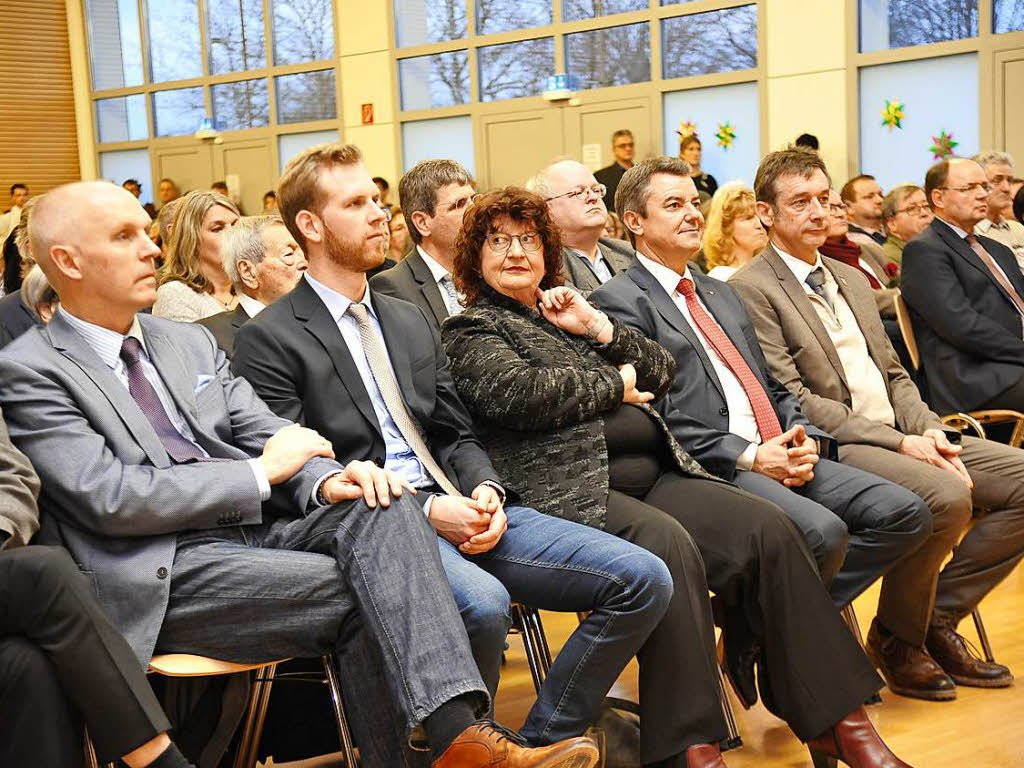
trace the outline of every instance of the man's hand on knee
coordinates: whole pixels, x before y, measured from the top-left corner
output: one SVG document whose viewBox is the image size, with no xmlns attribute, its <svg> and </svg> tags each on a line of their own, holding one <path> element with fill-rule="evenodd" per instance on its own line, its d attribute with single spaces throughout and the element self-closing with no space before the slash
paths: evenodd
<svg viewBox="0 0 1024 768">
<path fill-rule="evenodd" d="M 323 483 L 320 493 L 328 503 L 334 503 L 362 498 L 369 507 L 378 506 L 389 507 L 392 498 L 400 498 L 407 489 L 413 496 L 418 492 L 407 482 L 393 472 L 384 469 L 369 461 L 354 461 L 346 465 L 343 471 L 331 476 Z"/>
</svg>

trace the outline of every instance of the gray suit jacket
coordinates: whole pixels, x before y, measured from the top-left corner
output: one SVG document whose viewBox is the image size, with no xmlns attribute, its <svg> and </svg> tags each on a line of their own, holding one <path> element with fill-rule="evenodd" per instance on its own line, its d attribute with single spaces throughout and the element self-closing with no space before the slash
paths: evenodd
<svg viewBox="0 0 1024 768">
<path fill-rule="evenodd" d="M 745 303 L 773 376 L 799 398 L 801 409 L 814 424 L 832 434 L 841 443 L 861 443 L 897 450 L 905 434 L 920 434 L 930 428 L 943 429 L 940 420 L 924 403 L 916 386 L 900 363 L 875 308 L 874 292 L 860 270 L 824 256 L 822 261 L 835 277 L 841 294 L 854 314 L 871 358 L 883 376 L 896 419 L 897 429 L 854 414 L 849 386 L 837 351 L 803 287 L 770 244 L 762 254 L 740 269 L 728 282 Z"/>
<path fill-rule="evenodd" d="M 288 422 L 272 414 L 244 379 L 231 376 L 227 360 L 204 328 L 140 314 L 138 318 L 153 363 L 198 442 L 217 461 L 175 464 L 168 456 L 152 426 L 125 386 L 59 312 L 47 326 L 31 330 L 0 351 L 0 399 L 14 443 L 31 459 L 42 481 L 41 507 L 44 513 L 41 540 L 66 546 L 94 583 L 101 603 L 143 664 L 151 658 L 166 608 L 178 532 L 260 523 L 263 509 L 256 481 L 246 459 L 259 457 L 268 438 Z M 316 479 L 340 465 L 325 459 L 313 459 L 289 481 L 275 487 L 271 501 L 279 511 L 296 515 L 305 513 Z"/>
<path fill-rule="evenodd" d="M 442 322 L 448 317 L 448 312 L 438 287 L 429 268 L 415 247 L 409 254 L 395 266 L 372 277 L 369 284 L 372 290 L 377 293 L 402 299 L 415 304 L 421 308 L 428 318 L 432 319 L 437 323 L 435 328 L 439 333 Z"/>
<path fill-rule="evenodd" d="M 13 446 L 2 418 L 0 418 L 0 535 L 0 550 L 26 545 L 39 528 L 37 498 L 39 491 L 39 479 L 25 455 Z"/>
<path fill-rule="evenodd" d="M 600 287 L 600 283 L 593 271 L 588 265 L 584 264 L 579 256 L 564 247 L 563 254 L 562 276 L 566 283 L 576 288 L 585 296 Z M 610 267 L 613 276 L 628 269 L 636 262 L 635 251 L 631 245 L 626 241 L 609 238 L 601 238 L 598 243 L 598 247 Z"/>
</svg>

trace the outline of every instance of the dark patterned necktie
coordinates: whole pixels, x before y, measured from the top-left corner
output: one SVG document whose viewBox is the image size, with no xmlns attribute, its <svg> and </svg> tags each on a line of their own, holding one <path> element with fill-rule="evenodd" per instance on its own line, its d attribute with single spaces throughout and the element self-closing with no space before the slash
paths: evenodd
<svg viewBox="0 0 1024 768">
<path fill-rule="evenodd" d="M 823 299 L 832 311 L 835 312 L 835 308 L 833 302 L 829 297 L 824 286 L 825 282 L 825 278 L 822 268 L 818 267 L 813 270 L 807 277 L 805 281 L 812 290 Z"/>
<path fill-rule="evenodd" d="M 141 344 L 136 338 L 129 336 L 124 339 L 120 353 L 120 357 L 126 366 L 129 383 L 129 392 L 152 426 L 169 457 L 176 463 L 208 460 L 198 446 L 181 435 L 171 422 L 156 391 L 145 375 L 141 362 Z"/>
<path fill-rule="evenodd" d="M 993 277 L 1010 297 L 1019 312 L 1024 316 L 1024 301 L 1014 288 L 1005 275 L 998 267 L 995 261 L 973 234 L 968 234 L 965 239 L 970 246 L 988 268 Z"/>
</svg>

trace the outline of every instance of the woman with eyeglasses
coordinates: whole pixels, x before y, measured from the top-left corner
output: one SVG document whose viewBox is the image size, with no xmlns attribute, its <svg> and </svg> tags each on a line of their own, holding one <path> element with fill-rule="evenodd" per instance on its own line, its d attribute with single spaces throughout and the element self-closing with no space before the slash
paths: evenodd
<svg viewBox="0 0 1024 768">
<path fill-rule="evenodd" d="M 883 250 L 887 258 L 896 265 L 892 284 L 898 285 L 898 274 L 905 244 L 926 229 L 935 216 L 927 203 L 924 190 L 919 185 L 905 184 L 893 188 L 885 197 L 882 204 L 882 222 L 887 235 Z"/>
</svg>

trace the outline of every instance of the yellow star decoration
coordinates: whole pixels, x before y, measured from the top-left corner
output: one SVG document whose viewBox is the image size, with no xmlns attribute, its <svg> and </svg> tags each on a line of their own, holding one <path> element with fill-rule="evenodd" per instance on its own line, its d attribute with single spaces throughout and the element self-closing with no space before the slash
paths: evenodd
<svg viewBox="0 0 1024 768">
<path fill-rule="evenodd" d="M 679 129 L 675 132 L 682 138 L 692 135 L 697 135 L 697 128 L 696 124 L 689 120 L 685 120 L 681 121 Z"/>
<path fill-rule="evenodd" d="M 886 100 L 885 107 L 881 112 L 882 119 L 881 124 L 887 127 L 891 131 L 895 128 L 902 129 L 902 121 L 905 117 L 904 106 L 898 99 Z"/>
<path fill-rule="evenodd" d="M 736 137 L 736 130 L 728 121 L 718 125 L 718 130 L 715 135 L 718 145 L 727 151 L 733 144 Z"/>
</svg>

